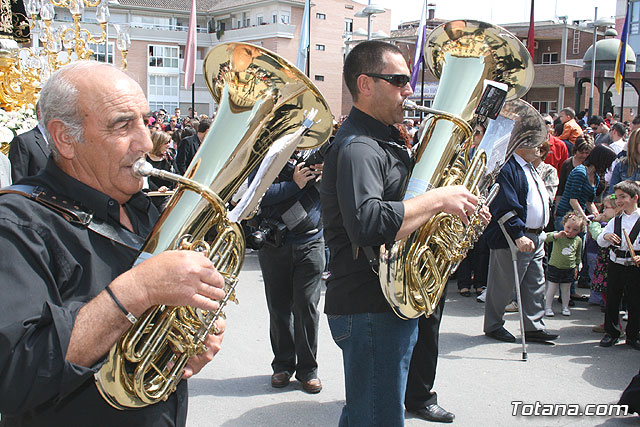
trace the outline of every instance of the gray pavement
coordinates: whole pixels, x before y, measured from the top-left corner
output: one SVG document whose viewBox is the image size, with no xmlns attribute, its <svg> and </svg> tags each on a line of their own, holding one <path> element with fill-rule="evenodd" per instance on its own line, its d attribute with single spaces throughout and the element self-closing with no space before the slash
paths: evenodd
<svg viewBox="0 0 640 427">
<path fill-rule="evenodd" d="M 548 328 L 561 334 L 556 345 L 528 344 L 528 362 L 521 362 L 521 345 L 497 342 L 484 337 L 482 330 L 484 307 L 473 298 L 460 297 L 455 286 L 451 286 L 445 308 L 440 334 L 441 348 L 435 389 L 441 406 L 457 414 L 453 426 L 509 426 L 529 424 L 543 426 L 621 426 L 640 425 L 640 417 L 594 417 L 568 416 L 546 417 L 514 417 L 512 401 L 551 403 L 591 404 L 615 403 L 623 390 L 640 367 L 640 352 L 622 344 L 609 349 L 597 347 L 602 335 L 591 332 L 592 325 L 602 323 L 603 315 L 598 307 L 578 302 L 569 318 L 559 315 L 559 306 L 554 306 L 557 316 L 547 321 Z M 273 389 L 270 385 L 272 355 L 268 335 L 268 319 L 262 279 L 256 253 L 247 254 L 237 293 L 240 303 L 227 308 L 227 330 L 222 350 L 202 372 L 189 381 L 190 397 L 188 426 L 336 426 L 344 400 L 343 372 L 341 354 L 331 337 L 325 315 L 320 319 L 319 374 L 325 388 L 320 394 L 310 395 L 303 392 L 299 383 L 294 381 L 285 389 Z M 518 314 L 506 314 L 506 328 L 519 338 Z M 427 426 L 427 423 L 408 414 L 406 426 Z"/>
</svg>

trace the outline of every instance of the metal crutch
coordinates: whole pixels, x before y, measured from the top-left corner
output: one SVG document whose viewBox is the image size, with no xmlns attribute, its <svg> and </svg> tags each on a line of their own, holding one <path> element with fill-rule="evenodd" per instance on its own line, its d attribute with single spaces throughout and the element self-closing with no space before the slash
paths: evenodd
<svg viewBox="0 0 640 427">
<path fill-rule="evenodd" d="M 505 214 L 497 221 L 508 243 L 512 257 L 517 301 L 522 342 L 522 361 L 527 361 L 527 351 L 524 327 L 523 313 L 522 310 L 521 298 L 520 281 L 518 272 L 517 259 L 518 250 L 517 246 L 505 229 L 504 223 L 517 214 L 513 210 Z"/>
</svg>

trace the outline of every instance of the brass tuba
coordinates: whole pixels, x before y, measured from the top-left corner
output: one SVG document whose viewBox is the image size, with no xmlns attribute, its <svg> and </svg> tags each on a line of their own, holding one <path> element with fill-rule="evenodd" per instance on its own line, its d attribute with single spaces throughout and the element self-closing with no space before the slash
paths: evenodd
<svg viewBox="0 0 640 427">
<path fill-rule="evenodd" d="M 424 57 L 433 74 L 441 80 L 432 108 L 405 106 L 410 109 L 419 108 L 431 114 L 417 150 L 414 154 L 415 165 L 408 183 L 405 199 L 417 196 L 432 188 L 450 185 L 464 185 L 481 200 L 477 210 L 469 216 L 470 224 L 465 227 L 460 218 L 454 215 L 439 213 L 405 239 L 396 242 L 390 247 L 382 246 L 380 252 L 379 278 L 383 294 L 397 315 L 405 319 L 431 315 L 437 306 L 449 277 L 484 230 L 479 211 L 483 204 L 488 204 L 498 190 L 489 191 L 500 168 L 486 175 L 487 161 L 492 155 L 483 149 L 478 149 L 472 159 L 470 155 L 472 125 L 478 119 L 474 115 L 482 94 L 485 80 L 490 80 L 507 85 L 507 100 L 519 98 L 527 92 L 533 81 L 533 67 L 529 53 L 519 40 L 503 28 L 479 21 L 460 20 L 448 22 L 433 30 L 426 42 Z M 499 168 L 509 157 L 505 157 L 498 164 Z"/>
<path fill-rule="evenodd" d="M 221 308 L 214 312 L 188 307 L 155 306 L 147 310 L 110 350 L 107 361 L 95 376 L 97 388 L 105 400 L 116 409 L 140 408 L 166 399 L 176 388 L 188 359 L 204 351 L 204 338 L 215 329 L 214 322 L 223 314 L 222 310 L 228 301 L 235 299 L 235 289 L 245 253 L 245 241 L 241 227 L 228 219 L 226 205 L 241 184 L 263 160 L 274 143 L 295 134 L 299 136 L 295 141 L 300 148 L 312 148 L 325 142 L 331 134 L 332 118 L 327 103 L 312 82 L 294 66 L 268 50 L 245 43 L 230 43 L 217 46 L 209 52 L 204 62 L 204 75 L 212 95 L 219 105 L 217 117 L 183 177 L 156 170 L 142 160 L 134 166 L 139 175 L 156 175 L 177 181 L 179 185 L 139 254 L 138 262 L 166 250 L 179 249 L 205 251 L 225 280 L 225 298 L 219 302 Z M 317 110 L 312 128 L 303 133 L 299 131 L 307 115 L 306 111 Z"/>
</svg>

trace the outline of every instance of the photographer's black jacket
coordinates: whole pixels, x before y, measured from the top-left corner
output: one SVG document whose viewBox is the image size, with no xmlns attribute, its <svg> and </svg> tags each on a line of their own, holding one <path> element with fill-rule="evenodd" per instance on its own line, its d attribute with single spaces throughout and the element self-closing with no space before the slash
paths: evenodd
<svg viewBox="0 0 640 427">
<path fill-rule="evenodd" d="M 289 207 L 304 197 L 312 201 L 310 208 L 306 210 L 306 214 L 313 226 L 309 229 L 296 232 L 289 230 L 286 234 L 283 244 L 302 244 L 322 237 L 322 227 L 320 197 L 315 183 L 309 183 L 301 190 L 293 180 L 290 180 L 289 174 L 281 174 L 281 177 L 269 187 L 261 202 L 261 211 L 260 216 L 263 218 L 272 218 L 282 222 L 281 214 Z M 287 180 L 279 181 L 283 175 L 287 175 Z M 284 167 L 291 168 L 291 164 Z"/>
</svg>

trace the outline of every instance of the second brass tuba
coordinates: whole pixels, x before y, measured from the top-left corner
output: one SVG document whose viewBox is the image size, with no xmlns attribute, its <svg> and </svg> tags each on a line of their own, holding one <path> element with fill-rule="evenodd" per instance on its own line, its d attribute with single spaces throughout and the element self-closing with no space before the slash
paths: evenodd
<svg viewBox="0 0 640 427">
<path fill-rule="evenodd" d="M 204 251 L 225 279 L 225 297 L 216 313 L 189 307 L 156 306 L 145 312 L 111 349 L 107 361 L 95 376 L 97 388 L 105 400 L 116 409 L 140 408 L 166 399 L 176 389 L 186 363 L 189 358 L 204 351 L 203 341 L 215 328 L 214 322 L 223 314 L 222 309 L 228 301 L 235 299 L 235 289 L 245 253 L 245 242 L 241 227 L 228 219 L 226 205 L 241 184 L 262 161 L 275 142 L 294 134 L 299 135 L 295 140 L 300 148 L 312 148 L 325 142 L 331 134 L 332 117 L 326 102 L 316 87 L 297 68 L 275 54 L 258 46 L 241 43 L 230 43 L 217 46 L 209 52 L 204 62 L 204 73 L 207 84 L 219 106 L 217 117 L 183 177 L 156 170 L 143 161 L 135 166 L 140 175 L 157 175 L 177 181 L 179 185 L 139 254 L 140 261 L 166 250 L 179 249 Z M 313 125 L 304 133 L 298 131 L 312 109 L 315 113 Z"/>
<path fill-rule="evenodd" d="M 525 95 L 533 81 L 533 67 L 529 53 L 519 40 L 503 28 L 479 21 L 459 20 L 448 22 L 433 30 L 426 42 L 424 57 L 433 74 L 441 80 L 432 108 L 412 107 L 422 109 L 433 115 L 427 119 L 428 125 L 422 134 L 420 144 L 414 156 L 415 164 L 408 183 L 405 199 L 417 196 L 433 188 L 451 185 L 464 185 L 482 200 L 490 198 L 489 189 L 492 179 L 485 172 L 489 153 L 479 149 L 471 159 L 469 153 L 473 124 L 477 118 L 473 115 L 482 96 L 485 79 L 507 85 L 507 99 L 512 100 Z M 431 315 L 440 299 L 448 278 L 484 229 L 479 216 L 479 209 L 470 216 L 470 224 L 466 228 L 460 218 L 454 215 L 439 213 L 410 235 L 389 247 L 383 246 L 380 251 L 379 279 L 384 296 L 398 316 L 405 319 Z"/>
</svg>

